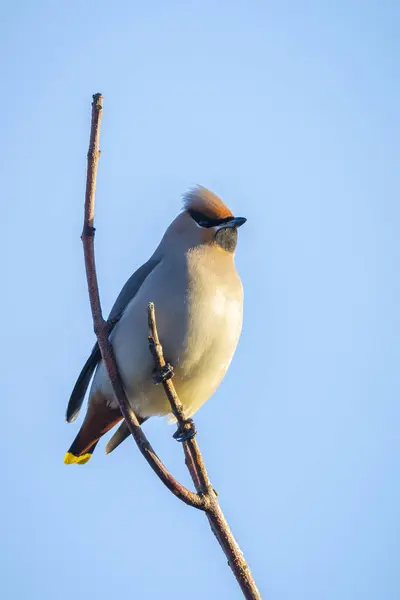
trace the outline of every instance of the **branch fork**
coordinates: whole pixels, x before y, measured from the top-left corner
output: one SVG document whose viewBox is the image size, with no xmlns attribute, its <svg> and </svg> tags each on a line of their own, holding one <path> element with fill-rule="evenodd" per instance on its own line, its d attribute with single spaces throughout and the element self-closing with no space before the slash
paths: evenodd
<svg viewBox="0 0 400 600">
<path fill-rule="evenodd" d="M 119 403 L 122 414 L 140 451 L 158 477 L 171 492 L 186 504 L 205 512 L 212 530 L 225 554 L 229 565 L 239 584 L 245 598 L 249 600 L 261 600 L 261 596 L 246 562 L 219 505 L 217 495 L 210 482 L 195 435 L 194 421 L 185 417 L 184 410 L 177 394 L 171 377 L 161 377 L 161 381 L 171 406 L 171 410 L 178 423 L 178 429 L 174 437 L 182 436 L 185 461 L 196 490 L 196 494 L 179 483 L 168 470 L 155 452 L 140 426 L 137 418 L 128 401 L 109 338 L 110 324 L 103 319 L 96 272 L 94 250 L 95 229 L 93 225 L 94 219 L 95 194 L 99 155 L 100 126 L 103 109 L 103 97 L 100 93 L 93 96 L 90 140 L 89 144 L 83 231 L 81 237 L 83 244 L 86 273 L 94 328 L 103 361 L 105 366 L 115 395 Z M 156 372 L 161 376 L 167 366 L 157 331 L 154 303 L 149 303 L 148 310 L 149 338 L 149 347 L 154 359 Z"/>
</svg>

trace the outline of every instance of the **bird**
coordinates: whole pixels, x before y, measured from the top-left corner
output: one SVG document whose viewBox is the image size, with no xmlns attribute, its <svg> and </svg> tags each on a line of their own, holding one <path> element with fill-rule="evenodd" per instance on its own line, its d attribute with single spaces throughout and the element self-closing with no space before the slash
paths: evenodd
<svg viewBox="0 0 400 600">
<path fill-rule="evenodd" d="M 243 317 L 243 287 L 234 262 L 239 229 L 247 220 L 243 217 L 235 217 L 219 196 L 202 186 L 195 186 L 184 195 L 182 210 L 169 226 L 154 253 L 128 280 L 122 289 L 109 315 L 110 331 L 109 337 L 129 403 L 137 415 L 140 424 L 152 416 L 168 416 L 173 420 L 170 405 L 162 386 L 154 384 L 154 362 L 148 346 L 147 309 L 149 302 L 153 302 L 156 310 L 158 332 L 167 363 L 173 366 L 174 383 L 187 418 L 191 417 L 215 392 L 225 375 L 233 357 L 241 334 Z M 70 423 L 77 418 L 91 380 L 87 412 L 79 431 L 64 458 L 65 464 L 85 464 L 91 457 L 100 438 L 123 419 L 96 342 L 75 384 L 67 406 L 66 419 Z M 111 452 L 131 434 L 125 420 L 106 446 L 106 453 Z"/>
</svg>

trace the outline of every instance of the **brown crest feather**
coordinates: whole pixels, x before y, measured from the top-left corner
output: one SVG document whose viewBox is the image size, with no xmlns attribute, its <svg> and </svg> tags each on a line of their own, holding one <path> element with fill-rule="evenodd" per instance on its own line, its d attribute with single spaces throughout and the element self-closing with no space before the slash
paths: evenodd
<svg viewBox="0 0 400 600">
<path fill-rule="evenodd" d="M 194 210 L 199 212 L 210 218 L 214 218 L 218 219 L 233 216 L 230 210 L 218 196 L 203 186 L 197 186 L 187 192 L 184 196 L 183 204 L 185 210 Z"/>
</svg>

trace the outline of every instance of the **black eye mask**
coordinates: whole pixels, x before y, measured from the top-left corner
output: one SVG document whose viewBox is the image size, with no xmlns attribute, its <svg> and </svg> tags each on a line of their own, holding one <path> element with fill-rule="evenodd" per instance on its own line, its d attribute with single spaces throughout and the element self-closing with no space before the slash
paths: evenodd
<svg viewBox="0 0 400 600">
<path fill-rule="evenodd" d="M 214 219 L 207 216 L 198 211 L 192 210 L 188 210 L 190 215 L 196 222 L 199 226 L 207 228 L 213 227 L 229 222 L 234 218 L 232 216 L 220 219 Z"/>
</svg>

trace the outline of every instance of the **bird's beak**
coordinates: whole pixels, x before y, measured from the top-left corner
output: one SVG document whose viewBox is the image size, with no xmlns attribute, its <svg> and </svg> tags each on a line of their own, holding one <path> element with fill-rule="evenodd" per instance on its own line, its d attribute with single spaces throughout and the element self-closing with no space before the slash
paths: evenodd
<svg viewBox="0 0 400 600">
<path fill-rule="evenodd" d="M 242 217 L 233 217 L 232 219 L 226 222 L 219 227 L 220 229 L 227 228 L 237 228 L 242 226 L 247 220 L 246 218 Z"/>
</svg>

